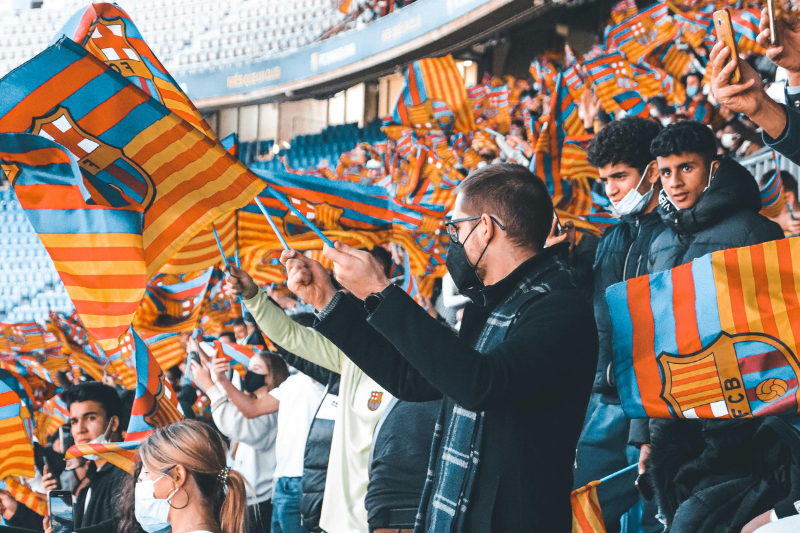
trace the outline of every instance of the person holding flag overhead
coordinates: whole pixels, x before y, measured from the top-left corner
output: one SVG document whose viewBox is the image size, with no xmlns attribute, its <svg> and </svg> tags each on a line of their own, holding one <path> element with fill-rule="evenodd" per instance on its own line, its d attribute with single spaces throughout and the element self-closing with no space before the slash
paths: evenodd
<svg viewBox="0 0 800 533">
<path fill-rule="evenodd" d="M 604 298 L 606 289 L 613 284 L 645 273 L 649 259 L 650 246 L 665 228 L 657 209 L 661 186 L 659 173 L 650 151 L 650 144 L 662 128 L 655 121 L 636 117 L 629 117 L 611 123 L 597 134 L 589 145 L 587 157 L 590 164 L 598 169 L 600 181 L 620 221 L 605 231 L 598 244 L 594 264 L 594 304 L 600 347 L 592 397 L 581 437 L 578 443 L 574 487 L 580 487 L 611 474 L 638 460 L 638 453 L 632 446 L 630 452 L 627 445 L 630 423 L 622 409 L 614 375 L 612 334 L 608 308 Z M 619 517 L 605 514 L 604 520 L 609 533 L 619 530 Z M 649 524 L 645 531 L 660 531 L 661 525 L 654 520 L 655 512 L 648 512 Z M 636 488 L 632 484 L 626 489 L 636 495 Z"/>
<path fill-rule="evenodd" d="M 570 498 L 574 453 L 588 401 L 596 363 L 597 339 L 590 300 L 563 259 L 569 246 L 565 243 L 543 248 L 553 220 L 553 205 L 544 183 L 519 164 L 495 164 L 475 172 L 460 185 L 453 217 L 447 225 L 451 239 L 446 265 L 457 287 L 476 302 L 466 308 L 459 335 L 437 321 L 385 276 L 382 266 L 369 254 L 338 243 L 322 251 L 335 264 L 334 273 L 342 285 L 364 302 L 363 306 L 334 289 L 327 271 L 318 263 L 295 252 L 285 250 L 281 259 L 287 268 L 289 289 L 318 310 L 317 329 L 342 349 L 350 359 L 400 400 L 423 401 L 443 399 L 415 530 L 431 532 L 568 531 L 572 520 Z"/>
</svg>

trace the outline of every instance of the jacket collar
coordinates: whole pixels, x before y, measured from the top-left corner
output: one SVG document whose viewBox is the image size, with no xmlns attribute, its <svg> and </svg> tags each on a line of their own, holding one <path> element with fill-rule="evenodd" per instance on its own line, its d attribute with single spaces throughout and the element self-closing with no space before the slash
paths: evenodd
<svg viewBox="0 0 800 533">
<path fill-rule="evenodd" d="M 692 235 L 713 226 L 734 213 L 743 210 L 760 211 L 761 203 L 759 187 L 752 175 L 736 161 L 725 157 L 721 162 L 708 189 L 702 194 L 695 205 L 688 209 L 678 210 L 668 199 L 666 192 L 662 189 L 659 198 L 658 210 L 665 224 L 679 235 Z"/>
<path fill-rule="evenodd" d="M 505 299 L 524 279 L 535 279 L 549 270 L 557 257 L 568 252 L 569 244 L 562 242 L 544 249 L 522 263 L 507 276 L 493 285 L 484 287 L 480 292 L 480 296 L 472 301 L 492 308 Z"/>
</svg>

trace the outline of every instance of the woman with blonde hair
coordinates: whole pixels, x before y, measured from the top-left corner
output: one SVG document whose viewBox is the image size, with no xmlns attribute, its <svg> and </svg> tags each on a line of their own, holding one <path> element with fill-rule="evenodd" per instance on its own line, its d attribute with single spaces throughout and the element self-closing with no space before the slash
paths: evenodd
<svg viewBox="0 0 800 533">
<path fill-rule="evenodd" d="M 219 433 L 206 424 L 198 421 L 183 421 L 158 429 L 143 442 L 139 452 L 143 464 L 135 488 L 135 517 L 146 533 L 162 533 L 170 530 L 175 533 L 245 533 L 246 493 L 244 476 L 226 466 L 226 446 Z"/>
</svg>

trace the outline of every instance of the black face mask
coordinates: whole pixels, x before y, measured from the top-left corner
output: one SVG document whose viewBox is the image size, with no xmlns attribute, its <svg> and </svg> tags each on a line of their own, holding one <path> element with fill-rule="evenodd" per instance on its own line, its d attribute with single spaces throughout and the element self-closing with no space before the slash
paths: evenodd
<svg viewBox="0 0 800 533">
<path fill-rule="evenodd" d="M 256 391 L 265 385 L 265 375 L 258 374 L 249 370 L 247 370 L 243 380 L 243 387 L 244 391 L 252 393 Z"/>
<path fill-rule="evenodd" d="M 465 239 L 463 243 L 459 240 L 458 242 L 450 241 L 446 261 L 446 267 L 453 280 L 456 287 L 461 293 L 468 295 L 484 287 L 483 283 L 479 278 L 477 274 L 477 266 L 488 247 L 488 243 L 482 252 L 478 260 L 474 266 L 470 263 L 465 249 L 464 244 L 472 234 L 477 226 L 477 223 L 471 230 Z"/>
</svg>

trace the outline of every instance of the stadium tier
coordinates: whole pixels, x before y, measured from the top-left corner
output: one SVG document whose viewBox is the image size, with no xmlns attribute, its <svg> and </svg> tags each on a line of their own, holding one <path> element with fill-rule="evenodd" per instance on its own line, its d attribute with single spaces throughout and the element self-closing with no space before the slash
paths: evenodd
<svg viewBox="0 0 800 533">
<path fill-rule="evenodd" d="M 118 4 L 129 13 L 146 40 L 157 56 L 174 75 L 211 69 L 231 64 L 244 63 L 314 42 L 347 17 L 333 0 L 119 0 Z M 56 33 L 85 2 L 72 0 L 46 0 L 41 8 L 12 11 L 0 16 L 0 76 L 33 57 L 49 44 Z"/>
</svg>

